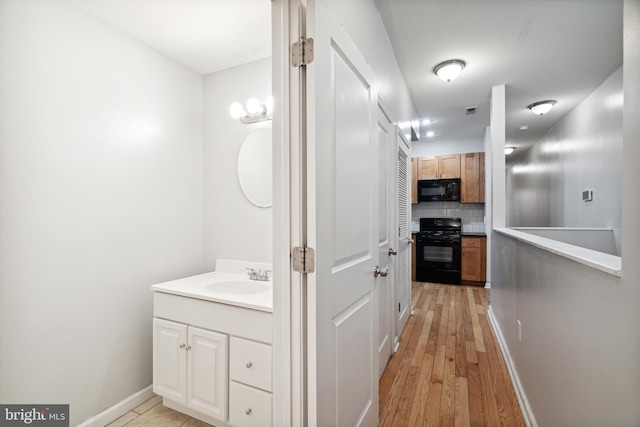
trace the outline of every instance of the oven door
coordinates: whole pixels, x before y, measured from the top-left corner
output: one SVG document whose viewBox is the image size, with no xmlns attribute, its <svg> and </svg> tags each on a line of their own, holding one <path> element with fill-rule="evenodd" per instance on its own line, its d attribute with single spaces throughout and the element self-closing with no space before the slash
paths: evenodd
<svg viewBox="0 0 640 427">
<path fill-rule="evenodd" d="M 416 243 L 416 279 L 419 281 L 428 282 L 460 284 L 461 250 L 461 246 L 459 241 L 455 242 L 440 240 L 431 240 L 424 238 L 417 238 Z"/>
</svg>

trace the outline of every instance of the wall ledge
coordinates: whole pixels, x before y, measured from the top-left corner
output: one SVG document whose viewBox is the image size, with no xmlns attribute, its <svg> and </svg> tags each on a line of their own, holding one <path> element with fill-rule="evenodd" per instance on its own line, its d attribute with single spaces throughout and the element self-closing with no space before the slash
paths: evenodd
<svg viewBox="0 0 640 427">
<path fill-rule="evenodd" d="M 541 249 L 572 260 L 592 268 L 617 277 L 621 277 L 622 267 L 621 257 L 608 254 L 542 237 L 537 236 L 510 228 L 494 228 L 493 230 L 498 233 L 531 245 Z"/>
</svg>

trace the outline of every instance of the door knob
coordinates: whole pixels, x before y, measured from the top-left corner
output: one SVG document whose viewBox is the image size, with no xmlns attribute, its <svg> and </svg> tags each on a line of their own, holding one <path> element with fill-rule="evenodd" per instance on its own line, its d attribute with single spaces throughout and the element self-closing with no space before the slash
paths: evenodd
<svg viewBox="0 0 640 427">
<path fill-rule="evenodd" d="M 396 255 L 397 255 L 397 251 L 392 248 L 389 248 L 388 252 L 389 256 Z"/>
<path fill-rule="evenodd" d="M 375 266 L 374 271 L 374 277 L 383 276 L 381 277 L 386 277 L 388 274 L 388 269 L 386 268 L 380 268 L 379 266 Z"/>
</svg>

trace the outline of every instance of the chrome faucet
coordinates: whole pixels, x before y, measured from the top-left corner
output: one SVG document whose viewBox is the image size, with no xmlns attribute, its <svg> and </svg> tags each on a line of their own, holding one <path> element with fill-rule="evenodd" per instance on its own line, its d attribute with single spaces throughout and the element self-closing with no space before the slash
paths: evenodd
<svg viewBox="0 0 640 427">
<path fill-rule="evenodd" d="M 246 268 L 250 280 L 262 281 L 266 281 L 270 280 L 269 273 L 271 273 L 270 269 L 264 271 L 260 269 L 257 272 L 255 269 L 251 268 Z"/>
</svg>

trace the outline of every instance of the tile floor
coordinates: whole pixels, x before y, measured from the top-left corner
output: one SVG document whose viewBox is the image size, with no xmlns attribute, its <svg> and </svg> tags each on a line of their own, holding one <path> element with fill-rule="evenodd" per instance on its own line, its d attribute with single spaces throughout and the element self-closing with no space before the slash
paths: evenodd
<svg viewBox="0 0 640 427">
<path fill-rule="evenodd" d="M 124 426 L 131 427 L 211 427 L 211 425 L 190 417 L 186 415 L 165 407 L 162 404 L 162 398 L 159 396 L 155 396 L 132 410 L 106 426 L 107 427 L 120 427 Z"/>
</svg>

